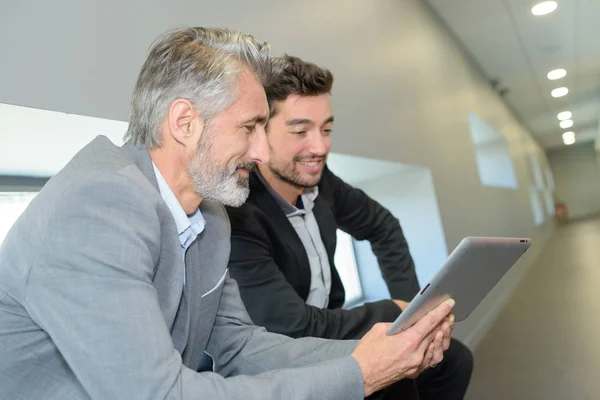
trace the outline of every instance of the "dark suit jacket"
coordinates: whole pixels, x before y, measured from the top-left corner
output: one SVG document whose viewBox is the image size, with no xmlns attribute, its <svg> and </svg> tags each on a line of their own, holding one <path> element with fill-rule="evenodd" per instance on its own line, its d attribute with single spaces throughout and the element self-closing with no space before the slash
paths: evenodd
<svg viewBox="0 0 600 400">
<path fill-rule="evenodd" d="M 309 262 L 303 244 L 286 216 L 267 189 L 258 178 L 256 170 L 250 175 L 250 198 L 241 208 L 227 208 L 232 226 L 232 244 L 229 268 L 232 276 L 238 282 L 242 297 L 254 323 L 264 326 L 271 331 L 294 337 L 312 336 L 338 339 L 361 338 L 376 322 L 392 322 L 401 312 L 391 300 L 378 301 L 348 310 L 340 309 L 344 302 L 345 292 L 334 264 L 334 254 L 336 246 L 336 229 L 341 229 L 358 240 L 369 240 L 393 299 L 410 300 L 419 290 L 412 257 L 398 220 L 387 210 L 363 192 L 345 183 L 326 168 L 319 186 L 319 194 L 315 201 L 313 212 L 318 223 L 322 240 L 326 248 L 331 268 L 331 289 L 328 308 L 323 309 L 305 304 L 311 284 L 311 274 Z"/>
</svg>

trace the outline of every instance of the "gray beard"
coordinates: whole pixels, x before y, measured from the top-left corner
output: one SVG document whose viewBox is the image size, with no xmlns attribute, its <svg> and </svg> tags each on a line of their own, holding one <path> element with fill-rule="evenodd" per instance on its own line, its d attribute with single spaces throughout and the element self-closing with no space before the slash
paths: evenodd
<svg viewBox="0 0 600 400">
<path fill-rule="evenodd" d="M 249 194 L 249 179 L 239 177 L 236 171 L 238 166 L 233 167 L 220 165 L 214 158 L 211 153 L 212 145 L 212 134 L 206 131 L 202 136 L 197 151 L 189 165 L 188 171 L 196 192 L 204 199 L 217 202 L 221 204 L 233 207 L 239 207 L 245 202 Z M 251 169 L 254 165 L 250 163 L 241 166 Z"/>
<path fill-rule="evenodd" d="M 237 174 L 235 170 L 231 171 L 225 168 L 218 170 L 214 167 L 204 169 L 192 168 L 189 172 L 196 191 L 203 199 L 217 202 L 226 206 L 237 207 L 241 206 L 246 200 L 249 194 L 249 183 L 247 178 L 240 178 Z M 201 165 L 208 165 L 205 163 L 197 163 Z"/>
</svg>

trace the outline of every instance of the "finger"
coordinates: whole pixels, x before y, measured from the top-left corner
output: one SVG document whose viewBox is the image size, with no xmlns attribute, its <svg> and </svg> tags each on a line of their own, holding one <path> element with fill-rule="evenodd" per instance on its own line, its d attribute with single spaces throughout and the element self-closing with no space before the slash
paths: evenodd
<svg viewBox="0 0 600 400">
<path fill-rule="evenodd" d="M 442 321 L 445 318 L 450 314 L 453 307 L 455 303 L 453 299 L 449 299 L 444 302 L 431 311 L 418 321 L 412 328 L 417 334 L 419 338 L 423 338 L 434 330 Z"/>
<path fill-rule="evenodd" d="M 452 333 L 451 325 L 447 325 L 449 326 L 446 326 L 443 332 L 444 333 L 443 342 L 443 347 L 444 351 L 447 350 L 450 344 Z"/>
<path fill-rule="evenodd" d="M 417 348 L 416 353 L 422 357 L 425 355 L 428 349 L 433 342 L 435 337 L 435 335 L 432 331 L 432 333 L 428 334 L 419 344 Z"/>
<path fill-rule="evenodd" d="M 443 333 L 443 341 L 450 340 L 452 332 L 451 323 L 449 322 L 444 322 L 444 323 L 441 330 Z"/>
<path fill-rule="evenodd" d="M 387 332 L 392 324 L 393 323 L 387 323 L 381 322 L 376 324 L 378 330 L 379 330 L 382 332 Z"/>
<path fill-rule="evenodd" d="M 432 364 L 435 365 L 439 364 L 443 359 L 443 344 L 442 346 L 444 336 L 442 331 L 438 331 L 434 340 L 432 344 L 433 348 Z"/>
<path fill-rule="evenodd" d="M 444 352 L 448 350 L 450 346 L 451 342 L 451 339 L 448 339 L 443 341 L 443 345 L 442 349 Z"/>
<path fill-rule="evenodd" d="M 428 347 L 424 357 L 421 365 L 419 369 L 423 370 L 427 368 L 431 365 L 433 364 L 433 360 L 435 352 L 435 347 L 433 341 Z"/>
<path fill-rule="evenodd" d="M 451 313 L 448 318 L 450 325 L 450 334 L 454 330 L 456 321 L 455 320 L 455 315 Z"/>
<path fill-rule="evenodd" d="M 451 342 L 451 336 L 445 337 L 445 335 L 442 343 L 442 347 L 443 351 L 447 351 L 450 346 Z"/>
<path fill-rule="evenodd" d="M 455 324 L 455 318 L 454 314 L 450 314 L 449 319 L 449 327 L 447 331 L 445 331 L 443 347 L 445 352 L 449 347 L 451 342 L 452 334 L 454 330 Z"/>
</svg>

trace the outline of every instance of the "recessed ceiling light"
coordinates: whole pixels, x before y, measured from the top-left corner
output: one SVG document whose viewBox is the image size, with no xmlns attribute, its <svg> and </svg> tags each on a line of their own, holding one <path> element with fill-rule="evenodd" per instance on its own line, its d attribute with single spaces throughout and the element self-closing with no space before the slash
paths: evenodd
<svg viewBox="0 0 600 400">
<path fill-rule="evenodd" d="M 557 80 L 563 78 L 567 75 L 567 71 L 564 69 L 556 69 L 549 72 L 548 71 L 547 78 L 550 80 Z"/>
<path fill-rule="evenodd" d="M 559 121 L 561 122 L 559 124 L 562 129 L 566 129 L 571 128 L 574 124 L 573 120 L 568 119 L 568 120 Z"/>
<path fill-rule="evenodd" d="M 563 143 L 566 145 L 570 145 L 576 142 L 575 134 L 572 132 L 565 132 L 563 135 Z"/>
<path fill-rule="evenodd" d="M 564 112 L 560 112 L 557 116 L 558 120 L 562 121 L 563 120 L 571 119 L 572 117 L 572 113 L 569 111 L 562 111 Z"/>
<path fill-rule="evenodd" d="M 567 131 L 569 132 L 564 132 L 562 135 L 563 140 L 570 139 L 574 138 L 575 137 L 575 133 L 572 131 Z"/>
<path fill-rule="evenodd" d="M 556 1 L 545 1 L 540 3 L 539 3 L 532 7 L 531 11 L 533 15 L 540 16 L 548 14 L 552 12 L 556 9 L 558 5 Z"/>
<path fill-rule="evenodd" d="M 552 97 L 556 98 L 561 97 L 562 97 L 568 94 L 569 92 L 568 88 L 564 87 L 558 87 L 560 88 L 553 89 L 551 92 Z"/>
</svg>

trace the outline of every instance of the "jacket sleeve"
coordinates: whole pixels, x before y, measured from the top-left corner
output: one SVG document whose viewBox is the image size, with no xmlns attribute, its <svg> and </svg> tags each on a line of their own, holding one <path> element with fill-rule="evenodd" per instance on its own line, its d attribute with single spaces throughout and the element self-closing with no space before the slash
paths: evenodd
<svg viewBox="0 0 600 400">
<path fill-rule="evenodd" d="M 61 195 L 61 200 L 50 205 L 48 221 L 43 228 L 44 239 L 36 246 L 36 260 L 28 277 L 24 305 L 31 319 L 48 334 L 60 354 L 55 355 L 66 362 L 81 386 L 92 399 L 278 399 L 285 398 L 302 400 L 323 398 L 340 399 L 361 399 L 363 394 L 361 369 L 350 354 L 356 343 L 350 342 L 307 341 L 302 343 L 265 332 L 251 325 L 244 312 L 232 281 L 226 284 L 210 345 L 223 371 L 223 375 L 212 372 L 198 373 L 184 366 L 173 344 L 158 301 L 158 296 L 152 280 L 154 266 L 160 255 L 161 223 L 155 207 L 147 198 L 147 194 L 125 177 L 106 174 L 96 174 L 73 183 Z M 322 361 L 326 355 L 333 359 Z M 253 375 L 238 375 L 245 372 Z"/>
<path fill-rule="evenodd" d="M 222 398 L 281 399 L 285 398 L 296 399 L 363 399 L 363 390 L 362 374 L 358 364 L 351 354 L 358 342 L 354 341 L 327 340 L 318 338 L 307 338 L 293 339 L 283 335 L 268 332 L 263 328 L 252 324 L 240 297 L 236 281 L 228 277 L 225 282 L 217 316 L 206 351 L 212 356 L 215 362 L 215 371 L 227 378 L 221 383 L 215 385 L 214 392 L 228 394 Z"/>
<path fill-rule="evenodd" d="M 383 277 L 388 287 L 392 298 L 409 301 L 419 292 L 419 283 L 417 279 L 414 262 L 410 253 L 408 245 L 399 222 L 389 211 L 362 191 L 347 184 L 329 170 L 327 168 L 323 176 L 321 186 L 326 186 L 332 197 L 335 217 L 338 227 L 358 240 L 368 240 L 377 259 Z"/>
<path fill-rule="evenodd" d="M 254 205 L 246 204 L 239 209 L 228 208 L 232 226 L 232 239 L 231 254 L 229 266 L 231 275 L 238 283 L 242 298 L 253 322 L 266 328 L 270 331 L 293 337 L 313 336 L 322 338 L 341 339 L 360 338 L 377 322 L 394 320 L 400 313 L 400 309 L 393 302 L 386 300 L 368 304 L 348 310 L 342 309 L 323 309 L 306 304 L 286 278 L 275 261 L 273 255 L 273 244 L 269 234 L 276 234 L 275 230 L 266 228 L 272 223 L 266 215 Z"/>
</svg>

